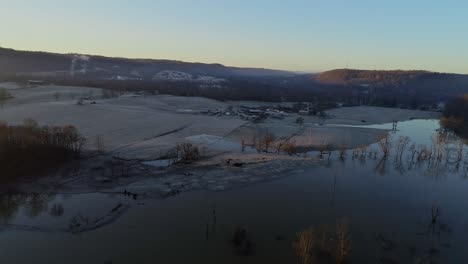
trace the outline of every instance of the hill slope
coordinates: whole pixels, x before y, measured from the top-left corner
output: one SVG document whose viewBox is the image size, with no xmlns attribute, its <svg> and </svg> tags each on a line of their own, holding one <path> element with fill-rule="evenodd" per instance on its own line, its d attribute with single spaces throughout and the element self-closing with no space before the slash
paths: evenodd
<svg viewBox="0 0 468 264">
<path fill-rule="evenodd" d="M 145 80 L 151 80 L 158 74 L 162 72 L 175 72 L 175 75 L 190 75 L 194 77 L 203 76 L 223 78 L 242 77 L 260 77 L 281 76 L 290 75 L 291 73 L 284 71 L 254 68 L 247 68 L 229 67 L 219 64 L 192 63 L 169 60 L 137 59 L 117 58 L 90 55 L 70 54 L 62 54 L 42 52 L 20 51 L 10 49 L 0 48 L 0 72 L 4 74 L 37 77 L 56 77 L 79 76 L 89 78 L 127 79 L 132 80 L 138 79 Z"/>
<path fill-rule="evenodd" d="M 117 88 L 124 90 L 136 90 L 155 91 L 192 96 L 206 96 L 219 99 L 254 100 L 307 100 L 320 97 L 349 102 L 353 104 L 368 104 L 388 106 L 426 104 L 431 104 L 446 100 L 468 92 L 468 75 L 429 72 L 425 71 L 379 71 L 339 69 L 313 75 L 307 74 L 295 74 L 290 72 L 257 68 L 248 68 L 230 67 L 219 64 L 191 63 L 171 60 L 133 59 L 88 55 L 22 51 L 0 48 L 0 77 L 5 80 L 19 80 L 42 79 L 65 85 L 74 85 Z"/>
<path fill-rule="evenodd" d="M 412 96 L 421 99 L 442 100 L 468 92 L 468 75 L 430 72 L 428 71 L 403 71 L 399 70 L 391 71 L 339 69 L 319 74 L 312 79 L 320 84 L 337 86 L 342 87 L 358 87 L 362 89 L 366 89 L 381 96 Z"/>
</svg>

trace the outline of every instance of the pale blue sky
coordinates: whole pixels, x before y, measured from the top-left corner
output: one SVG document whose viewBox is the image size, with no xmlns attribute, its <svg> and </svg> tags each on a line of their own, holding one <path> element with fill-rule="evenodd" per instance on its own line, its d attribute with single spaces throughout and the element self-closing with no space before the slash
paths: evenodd
<svg viewBox="0 0 468 264">
<path fill-rule="evenodd" d="M 319 71 L 337 68 L 386 69 L 422 69 L 447 72 L 468 73 L 468 1 L 462 0 L 355 0 L 292 0 L 286 1 L 248 0 L 132 0 L 0 0 L 0 45 L 8 48 L 62 52 L 72 52 L 127 57 L 150 58 L 222 63 L 227 65 L 261 67 L 303 71 Z"/>
</svg>

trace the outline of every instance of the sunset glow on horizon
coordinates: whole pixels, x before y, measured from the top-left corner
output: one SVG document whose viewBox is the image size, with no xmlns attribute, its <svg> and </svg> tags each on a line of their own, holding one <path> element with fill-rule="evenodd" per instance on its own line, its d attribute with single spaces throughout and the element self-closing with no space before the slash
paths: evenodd
<svg viewBox="0 0 468 264">
<path fill-rule="evenodd" d="M 186 0 L 164 1 L 160 0 L 112 1 L 108 0 L 100 1 L 22 1 L 0 0 L 2 6 L 0 46 L 14 49 L 103 55 L 107 56 L 179 60 L 192 62 L 221 63 L 226 65 L 314 72 L 340 68 L 375 69 L 412 69 L 460 73 L 468 73 L 468 35 L 465 31 L 468 27 L 468 2 L 460 1 L 371 1 L 367 0 L 353 1 L 311 1 L 301 0 L 272 2 L 264 0 L 250 1 L 216 1 L 212 0 L 190 1 Z"/>
</svg>

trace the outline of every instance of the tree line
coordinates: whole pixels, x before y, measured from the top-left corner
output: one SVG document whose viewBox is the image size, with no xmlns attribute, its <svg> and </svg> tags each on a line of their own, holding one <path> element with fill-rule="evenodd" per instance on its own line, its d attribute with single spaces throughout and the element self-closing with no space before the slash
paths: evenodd
<svg viewBox="0 0 468 264">
<path fill-rule="evenodd" d="M 39 126 L 35 120 L 31 119 L 26 119 L 22 125 L 9 125 L 4 123 L 0 123 L 0 162 L 1 166 L 0 181 L 9 181 L 24 176 L 37 176 L 70 160 L 79 155 L 85 142 L 85 138 L 81 136 L 76 127 L 70 125 L 62 126 Z"/>
<path fill-rule="evenodd" d="M 347 106 L 360 105 L 365 105 L 419 109 L 425 110 L 430 109 L 435 109 L 438 103 L 468 91 L 468 77 L 456 75 L 447 75 L 431 73 L 413 74 L 417 77 L 405 79 L 403 74 L 396 72 L 394 78 L 399 81 L 384 81 L 372 83 L 368 86 L 359 85 L 345 78 L 345 81 L 337 83 L 323 81 L 319 78 L 315 79 L 308 75 L 299 75 L 284 77 L 229 77 L 226 82 L 218 83 L 204 83 L 189 81 L 151 80 L 114 80 L 101 77 L 77 76 L 73 78 L 64 76 L 38 78 L 46 83 L 59 85 L 103 88 L 117 92 L 143 92 L 147 94 L 166 94 L 178 96 L 199 96 L 223 101 L 228 100 L 248 100 L 278 102 L 284 101 L 291 102 L 333 101 L 343 103 Z M 0 73 L 0 80 L 27 83 L 29 77 Z M 444 90 L 440 87 L 450 87 Z M 397 78 L 399 75 L 404 81 Z"/>
<path fill-rule="evenodd" d="M 446 104 L 445 109 L 441 118 L 441 125 L 447 128 L 452 130 L 459 135 L 463 137 L 468 137 L 468 93 L 463 95 L 455 98 L 451 100 Z"/>
</svg>

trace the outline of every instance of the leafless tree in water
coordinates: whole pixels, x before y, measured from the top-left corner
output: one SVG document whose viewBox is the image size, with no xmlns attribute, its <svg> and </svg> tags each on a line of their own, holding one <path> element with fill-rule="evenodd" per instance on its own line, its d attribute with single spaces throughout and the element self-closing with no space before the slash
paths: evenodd
<svg viewBox="0 0 468 264">
<path fill-rule="evenodd" d="M 349 229 L 349 225 L 347 220 L 339 220 L 336 226 L 336 238 L 337 242 L 336 257 L 336 262 L 337 264 L 341 264 L 345 263 L 346 259 L 348 258 L 351 251 L 351 241 Z"/>
<path fill-rule="evenodd" d="M 389 133 L 387 133 L 380 135 L 378 138 L 378 143 L 383 153 L 383 158 L 385 159 L 389 156 L 391 147 L 391 137 Z"/>
<path fill-rule="evenodd" d="M 315 233 L 313 229 L 309 229 L 301 231 L 297 235 L 297 242 L 295 242 L 294 247 L 296 255 L 298 259 L 298 263 L 301 264 L 311 264 L 314 262 L 313 259 L 313 252 L 315 240 Z"/>
</svg>

